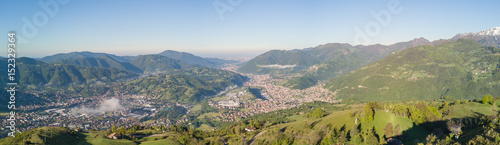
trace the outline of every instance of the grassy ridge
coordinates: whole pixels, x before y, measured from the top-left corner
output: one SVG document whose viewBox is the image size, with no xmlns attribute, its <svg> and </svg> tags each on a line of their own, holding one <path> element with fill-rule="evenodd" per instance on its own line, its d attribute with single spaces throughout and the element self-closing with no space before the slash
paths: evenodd
<svg viewBox="0 0 500 145">
<path fill-rule="evenodd" d="M 84 133 L 80 132 L 76 132 L 68 128 L 60 127 L 41 127 L 43 128 L 38 128 L 24 132 L 13 137 L 8 137 L 0 140 L 0 145 L 14 145 L 35 144 L 66 145 L 131 145 L 135 145 L 139 144 L 154 145 L 164 144 L 181 145 L 177 140 L 171 138 L 167 138 L 159 139 L 155 137 L 146 137 L 139 139 L 141 140 L 134 141 L 127 139 L 118 139 L 116 140 L 107 138 L 102 131 L 93 131 Z"/>
<path fill-rule="evenodd" d="M 5 145 L 11 145 L 32 144 L 52 144 L 56 145 L 75 144 L 85 144 L 86 140 L 85 139 L 85 135 L 76 132 L 67 128 L 59 127 L 55 128 L 49 127 L 43 127 L 39 128 L 23 132 L 23 133 L 16 135 L 16 137 L 8 137 L 0 141 L 0 144 Z"/>
</svg>

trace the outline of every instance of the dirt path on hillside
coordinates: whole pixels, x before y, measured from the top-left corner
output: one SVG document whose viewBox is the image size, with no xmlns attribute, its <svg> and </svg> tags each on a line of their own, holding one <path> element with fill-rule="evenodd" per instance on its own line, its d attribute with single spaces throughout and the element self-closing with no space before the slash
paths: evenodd
<svg viewBox="0 0 500 145">
<path fill-rule="evenodd" d="M 265 130 L 259 133 L 251 139 L 251 141 L 250 145 L 254 145 L 256 140 L 257 140 L 258 136 L 259 137 L 267 131 L 268 130 Z"/>
</svg>

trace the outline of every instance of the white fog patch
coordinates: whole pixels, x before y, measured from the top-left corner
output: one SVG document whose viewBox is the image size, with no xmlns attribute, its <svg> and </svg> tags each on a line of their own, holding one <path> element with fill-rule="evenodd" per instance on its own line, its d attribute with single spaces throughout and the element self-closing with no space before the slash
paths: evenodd
<svg viewBox="0 0 500 145">
<path fill-rule="evenodd" d="M 296 67 L 298 65 L 285 65 L 273 64 L 271 65 L 257 65 L 258 67 L 271 68 L 281 69 L 292 68 Z"/>
<path fill-rule="evenodd" d="M 76 107 L 70 110 L 69 114 L 78 114 L 76 113 L 83 114 L 93 114 L 107 112 L 117 111 L 122 109 L 122 105 L 120 103 L 119 99 L 115 98 L 112 98 L 104 101 L 95 108 L 88 108 L 84 106 L 80 106 L 79 108 Z"/>
<path fill-rule="evenodd" d="M 216 95 L 214 96 L 217 96 L 222 95 L 222 94 L 227 92 L 231 90 L 233 90 L 239 87 L 237 85 L 233 85 L 233 86 L 226 87 L 225 90 L 224 90 L 220 92 Z"/>
</svg>

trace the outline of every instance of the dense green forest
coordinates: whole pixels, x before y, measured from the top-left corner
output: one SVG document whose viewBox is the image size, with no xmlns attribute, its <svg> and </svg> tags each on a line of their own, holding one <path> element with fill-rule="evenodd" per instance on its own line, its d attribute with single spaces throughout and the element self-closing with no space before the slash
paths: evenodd
<svg viewBox="0 0 500 145">
<path fill-rule="evenodd" d="M 61 87 L 71 85 L 94 84 L 111 83 L 119 81 L 124 80 L 137 76 L 135 73 L 120 70 L 113 68 L 104 68 L 81 66 L 70 65 L 62 64 L 50 64 L 29 58 L 20 58 L 16 60 L 16 74 L 17 80 L 22 88 L 37 88 L 46 86 Z M 4 59 L 0 59 L 0 64 L 7 66 L 7 58 L 2 58 Z M 0 79 L 3 85 L 5 85 L 7 81 L 7 77 L 3 77 Z M 2 67 L 0 70 L 1 71 L 7 72 L 6 67 Z"/>
<path fill-rule="evenodd" d="M 487 94 L 500 95 L 500 62 L 499 49 L 492 47 L 485 47 L 474 41 L 462 39 L 455 42 L 451 42 L 436 46 L 424 46 L 412 48 L 406 50 L 387 57 L 380 61 L 378 61 L 340 77 L 334 78 L 325 86 L 333 92 L 336 91 L 339 99 L 345 100 L 368 101 L 424 99 L 433 99 L 437 97 L 450 96 L 461 98 L 473 99 L 482 94 Z"/>
</svg>

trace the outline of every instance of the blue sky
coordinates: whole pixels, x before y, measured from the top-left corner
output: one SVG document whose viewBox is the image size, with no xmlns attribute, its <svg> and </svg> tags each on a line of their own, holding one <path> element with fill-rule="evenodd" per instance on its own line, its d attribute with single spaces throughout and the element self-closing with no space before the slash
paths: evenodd
<svg viewBox="0 0 500 145">
<path fill-rule="evenodd" d="M 18 56 L 41 57 L 58 53 L 64 53 L 76 51 L 87 51 L 111 53 L 119 55 L 133 55 L 157 53 L 168 49 L 187 52 L 207 57 L 252 56 L 274 49 L 300 49 L 328 43 L 342 43 L 359 44 L 355 40 L 357 34 L 356 27 L 365 32 L 365 25 L 378 24 L 381 29 L 369 29 L 379 31 L 374 35 L 369 37 L 370 42 L 362 44 L 389 44 L 421 37 L 431 40 L 451 38 L 457 33 L 476 32 L 500 25 L 500 1 L 464 1 L 442 0 L 438 1 L 424 0 L 343 1 L 325 0 L 310 1 L 298 0 L 275 0 L 271 1 L 259 0 L 170 0 L 163 1 L 149 0 L 109 0 L 105 1 L 91 0 L 71 0 L 65 4 L 59 3 L 54 0 L 24 1 L 0 1 L 0 17 L 3 21 L 0 25 L 0 45 L 7 47 L 7 33 L 14 30 L 19 37 L 29 37 L 27 43 L 18 43 Z M 372 13 L 378 13 L 389 10 L 387 5 L 393 2 L 399 2 L 400 12 L 395 14 L 390 13 L 391 19 L 386 26 L 381 26 Z M 51 17 L 38 2 L 55 2 L 58 6 L 58 11 Z M 47 20 L 45 24 L 41 23 L 33 24 L 38 32 L 23 32 L 23 18 L 31 22 Z M 229 10 L 222 13 L 223 20 L 217 12 L 214 3 Z M 6 51 L 0 51 L 0 56 L 6 56 Z M 241 2 L 235 4 L 231 1 Z M 37 19 L 33 20 L 34 15 Z"/>
</svg>

